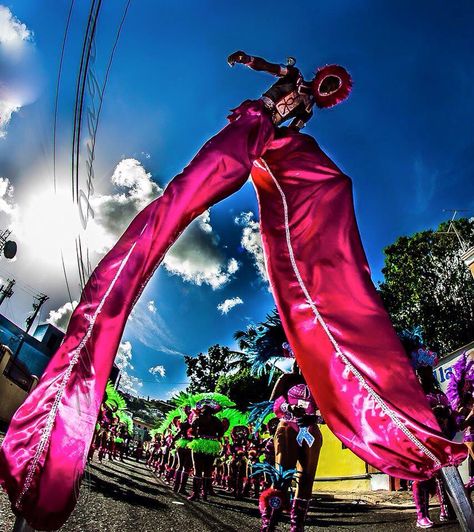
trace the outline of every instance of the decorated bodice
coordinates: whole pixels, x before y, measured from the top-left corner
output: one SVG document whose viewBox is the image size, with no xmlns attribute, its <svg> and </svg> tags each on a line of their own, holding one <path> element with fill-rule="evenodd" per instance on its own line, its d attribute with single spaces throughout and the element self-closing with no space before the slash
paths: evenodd
<svg viewBox="0 0 474 532">
<path fill-rule="evenodd" d="M 263 95 L 263 101 L 272 111 L 274 124 L 279 124 L 290 119 L 301 119 L 303 123 L 297 127 L 303 127 L 304 123 L 311 117 L 314 103 L 310 88 L 306 83 L 299 69 L 293 66 L 282 67 L 283 74 Z"/>
<path fill-rule="evenodd" d="M 212 415 L 208 418 L 206 418 L 199 416 L 193 421 L 192 426 L 192 431 L 194 436 L 200 438 L 212 439 L 216 439 L 220 438 L 222 430 L 222 423 L 217 417 Z"/>
<path fill-rule="evenodd" d="M 287 391 L 286 396 L 282 396 L 275 401 L 274 410 L 275 414 L 280 418 L 293 423 L 297 418 L 294 413 L 294 406 L 304 415 L 316 415 L 317 408 L 308 386 L 302 383 L 293 386 Z"/>
</svg>

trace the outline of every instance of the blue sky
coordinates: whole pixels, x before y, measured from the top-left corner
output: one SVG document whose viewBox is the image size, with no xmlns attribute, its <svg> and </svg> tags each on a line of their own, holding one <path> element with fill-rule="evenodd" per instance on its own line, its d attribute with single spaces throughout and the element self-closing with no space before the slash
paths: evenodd
<svg viewBox="0 0 474 532">
<path fill-rule="evenodd" d="M 330 2 L 240 2 L 132 0 L 111 70 L 96 143 L 96 193 L 100 205 L 116 205 L 124 194 L 126 205 L 141 205 L 130 188 L 118 189 L 111 181 L 121 161 L 135 159 L 141 166 L 122 167 L 135 173 L 137 195 L 154 180 L 161 188 L 186 165 L 205 140 L 225 125 L 226 113 L 244 99 L 258 97 L 272 81 L 270 77 L 241 67 L 229 68 L 225 58 L 237 48 L 279 63 L 292 54 L 307 77 L 320 64 L 336 62 L 347 66 L 354 79 L 354 91 L 347 103 L 327 112 L 318 112 L 306 130 L 353 180 L 359 226 L 375 282 L 382 279 L 383 248 L 400 235 L 435 226 L 450 215 L 442 209 L 474 209 L 473 148 L 474 105 L 472 95 L 474 39 L 472 32 L 474 4 L 467 0 L 449 4 L 440 0 L 387 2 L 342 0 Z M 195 227 L 183 246 L 157 273 L 146 290 L 125 333 L 121 358 L 128 361 L 127 373 L 143 383 L 132 382 L 141 394 L 163 397 L 186 383 L 182 354 L 196 354 L 214 343 L 232 344 L 232 333 L 252 321 L 263 319 L 274 303 L 256 268 L 254 258 L 241 243 L 244 227 L 233 222 L 243 212 L 257 213 L 253 187 L 248 183 L 239 193 L 211 209 L 210 218 Z M 18 282 L 16 295 L 0 310 L 20 325 L 27 315 L 33 291 L 42 291 L 51 296 L 41 318 L 62 307 L 68 300 L 58 257 L 47 247 L 65 225 L 56 210 L 62 200 L 50 195 L 52 184 L 52 131 L 55 91 L 60 51 L 69 1 L 11 1 L 3 4 L 31 32 L 19 53 L 0 40 L 0 64 L 3 87 L 21 88 L 22 99 L 0 137 L 0 176 L 15 188 L 5 192 L 0 205 L 3 227 L 23 228 L 17 262 L 0 262 L 0 277 L 14 274 Z M 66 49 L 59 102 L 57 155 L 59 186 L 68 187 L 72 115 L 76 77 L 88 2 L 76 2 Z M 105 0 L 98 24 L 96 74 L 101 81 L 125 1 Z M 41 201 L 42 211 L 54 214 L 57 224 L 33 238 L 27 234 L 33 224 L 25 221 Z M 243 302 L 224 315 L 216 308 L 220 303 L 238 296 Z M 115 232 L 103 233 L 121 220 L 104 219 L 99 236 L 113 240 Z M 67 265 L 74 299 L 79 294 L 72 260 Z M 191 261 L 192 279 L 175 263 L 184 257 Z M 165 377 L 151 375 L 150 367 L 164 366 Z M 98 237 L 90 232 L 84 237 L 93 249 Z M 220 271 L 204 271 L 208 258 Z M 231 258 L 240 265 L 235 273 L 228 272 Z M 149 333 L 144 339 L 145 324 Z"/>
</svg>

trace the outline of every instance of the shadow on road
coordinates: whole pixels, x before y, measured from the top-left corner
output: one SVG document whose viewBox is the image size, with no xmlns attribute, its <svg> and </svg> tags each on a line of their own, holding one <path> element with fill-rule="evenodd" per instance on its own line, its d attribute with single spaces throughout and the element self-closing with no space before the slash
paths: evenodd
<svg viewBox="0 0 474 532">
<path fill-rule="evenodd" d="M 124 502 L 133 505 L 138 505 L 143 507 L 160 511 L 168 508 L 163 504 L 157 500 L 157 495 L 162 495 L 163 491 L 158 488 L 156 484 L 149 483 L 151 485 L 144 488 L 143 483 L 143 479 L 137 482 L 123 475 L 106 469 L 103 465 L 98 469 L 93 465 L 88 468 L 83 484 L 84 492 L 88 491 L 101 493 L 103 496 L 112 498 L 117 501 Z"/>
</svg>

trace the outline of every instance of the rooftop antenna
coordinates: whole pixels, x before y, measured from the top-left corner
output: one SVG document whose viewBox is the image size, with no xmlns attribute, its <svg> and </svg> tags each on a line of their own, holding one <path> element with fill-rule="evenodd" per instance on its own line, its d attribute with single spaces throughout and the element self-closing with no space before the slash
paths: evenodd
<svg viewBox="0 0 474 532">
<path fill-rule="evenodd" d="M 458 212 L 469 212 L 466 210 L 462 210 L 458 209 L 456 210 L 444 209 L 444 212 L 453 212 L 447 231 L 443 232 L 439 231 L 438 234 L 444 234 L 452 236 L 455 235 L 459 242 L 461 249 L 461 253 L 460 257 L 466 266 L 470 271 L 474 279 L 474 246 L 470 246 L 461 236 L 457 230 L 454 223 L 455 218 Z"/>
<path fill-rule="evenodd" d="M 459 242 L 463 254 L 467 251 L 469 246 L 461 236 L 456 228 L 454 222 L 456 217 L 458 213 L 463 212 L 468 212 L 468 209 L 443 209 L 443 212 L 451 212 L 452 216 L 447 231 L 438 231 L 437 234 L 443 234 L 452 236 L 456 236 Z"/>
</svg>

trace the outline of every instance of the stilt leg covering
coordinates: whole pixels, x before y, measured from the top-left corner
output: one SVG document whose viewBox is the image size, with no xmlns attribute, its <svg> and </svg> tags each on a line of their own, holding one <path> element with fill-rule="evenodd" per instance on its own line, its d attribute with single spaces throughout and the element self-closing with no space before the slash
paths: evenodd
<svg viewBox="0 0 474 532">
<path fill-rule="evenodd" d="M 443 436 L 372 281 L 366 257 L 362 246 L 354 212 L 351 180 L 323 152 L 312 137 L 286 128 L 267 148 L 261 159 L 255 161 L 252 177 L 258 195 L 262 241 L 271 288 L 286 335 L 302 373 L 329 428 L 345 445 L 366 462 L 389 475 L 414 480 L 430 479 L 442 466 L 459 464 L 465 458 L 467 450 L 462 444 L 449 441 Z"/>
</svg>

